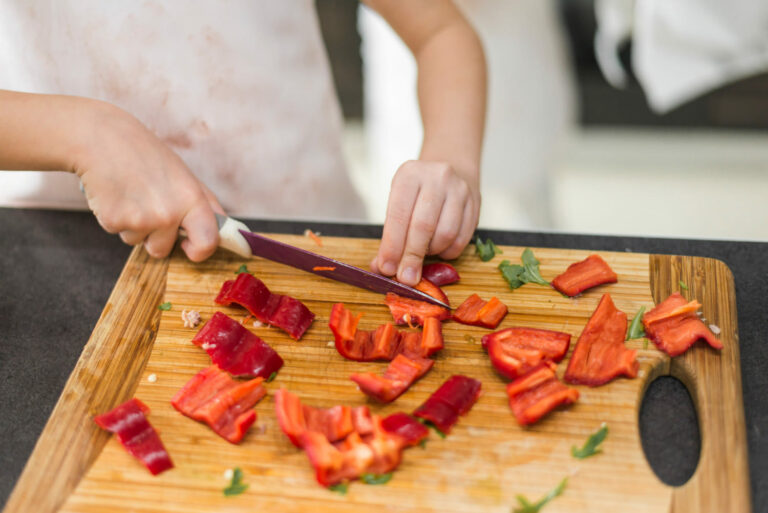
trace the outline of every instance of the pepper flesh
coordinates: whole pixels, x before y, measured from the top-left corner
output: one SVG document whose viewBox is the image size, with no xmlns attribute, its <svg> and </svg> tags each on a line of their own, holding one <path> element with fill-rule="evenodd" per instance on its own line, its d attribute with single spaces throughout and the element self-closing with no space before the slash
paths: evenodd
<svg viewBox="0 0 768 513">
<path fill-rule="evenodd" d="M 453 266 L 444 262 L 437 262 L 425 265 L 422 267 L 422 277 L 428 280 L 436 286 L 440 287 L 458 282 L 460 278 L 459 274 Z"/>
<path fill-rule="evenodd" d="M 385 417 L 382 421 L 382 427 L 388 432 L 399 436 L 404 440 L 405 444 L 411 446 L 416 445 L 428 436 L 428 429 L 421 423 L 416 420 L 410 415 L 403 412 L 398 412 Z"/>
<path fill-rule="evenodd" d="M 527 373 L 544 361 L 548 360 L 556 362 L 560 362 L 565 355 L 570 344 L 570 334 L 547 330 L 531 328 L 508 328 L 483 336 L 482 341 L 483 347 L 487 350 L 492 364 L 497 371 L 504 376 L 513 380 Z"/>
<path fill-rule="evenodd" d="M 181 413 L 193 419 L 208 424 L 214 432 L 233 444 L 239 443 L 257 417 L 252 407 L 266 395 L 266 391 L 262 384 L 264 378 L 257 378 L 244 382 L 235 381 L 214 365 L 200 371 L 177 392 L 170 402 Z"/>
<path fill-rule="evenodd" d="M 548 361 L 543 363 L 527 374 L 520 377 L 508 385 L 506 390 L 509 397 L 509 403 L 518 423 L 522 425 L 529 425 L 536 422 L 553 409 L 562 404 L 570 404 L 576 401 L 579 396 L 578 390 L 566 386 L 559 381 L 555 373 L 555 363 Z"/>
<path fill-rule="evenodd" d="M 357 428 L 364 433 L 371 430 L 370 423 L 370 414 L 366 406 L 354 409 L 347 406 L 335 406 L 331 408 L 324 409 L 303 405 L 298 397 L 285 389 L 280 389 L 274 395 L 276 416 L 281 429 L 295 446 L 301 447 L 301 436 L 308 431 L 320 433 L 328 440 L 332 442 L 342 439 Z"/>
<path fill-rule="evenodd" d="M 612 283 L 616 283 L 618 279 L 617 275 L 603 259 L 598 254 L 592 254 L 584 260 L 570 265 L 564 272 L 556 277 L 551 283 L 554 288 L 566 295 L 572 297 L 590 288 L 603 284 Z"/>
<path fill-rule="evenodd" d="M 173 467 L 171 459 L 158 435 L 146 417 L 150 409 L 142 402 L 135 397 L 107 412 L 94 417 L 94 421 L 102 428 L 115 434 L 118 440 L 131 455 L 140 460 L 154 476 Z"/>
<path fill-rule="evenodd" d="M 395 324 L 401 325 L 406 323 L 410 326 L 419 326 L 423 324 L 427 318 L 435 318 L 441 321 L 452 317 L 449 310 L 440 306 L 425 302 L 403 297 L 390 292 L 386 294 L 385 301 L 393 316 Z M 448 298 L 440 288 L 425 278 L 422 278 L 415 288 L 441 301 L 445 304 L 449 304 Z"/>
<path fill-rule="evenodd" d="M 211 318 L 198 332 L 191 342 L 206 350 L 214 364 L 235 376 L 268 378 L 272 373 L 276 373 L 283 366 L 283 360 L 274 349 L 235 320 L 220 312 L 216 312 Z"/>
<path fill-rule="evenodd" d="M 473 293 L 456 309 L 453 315 L 453 319 L 460 323 L 488 328 L 495 329 L 508 312 L 508 307 L 495 297 L 493 297 L 487 302 L 481 299 L 479 295 Z"/>
<path fill-rule="evenodd" d="M 431 359 L 419 358 L 409 358 L 399 353 L 390 363 L 382 376 L 377 375 L 371 372 L 367 373 L 356 373 L 351 375 L 350 379 L 355 382 L 363 393 L 381 402 L 386 403 L 392 402 L 403 393 L 417 380 L 429 371 L 435 362 Z"/>
<path fill-rule="evenodd" d="M 472 378 L 461 375 L 453 375 L 420 406 L 414 411 L 413 415 L 429 421 L 443 433 L 448 434 L 453 426 L 458 420 L 459 416 L 466 414 L 472 407 L 479 397 L 481 389 L 481 382 Z"/>
<path fill-rule="evenodd" d="M 219 305 L 229 306 L 234 302 L 244 307 L 255 317 L 263 323 L 275 326 L 287 332 L 292 338 L 299 340 L 313 322 L 315 315 L 302 303 L 298 300 L 289 296 L 272 293 L 262 281 L 248 273 L 240 273 L 235 280 L 225 281 L 215 301 Z"/>
<path fill-rule="evenodd" d="M 643 316 L 643 323 L 646 334 L 658 348 L 671 356 L 676 356 L 682 354 L 698 340 L 703 338 L 712 348 L 721 349 L 724 345 L 698 317 L 695 312 L 702 306 L 696 300 L 689 302 L 677 291 Z"/>
<path fill-rule="evenodd" d="M 428 318 L 424 320 L 424 327 L 421 334 L 414 332 L 399 331 L 393 325 L 388 323 L 370 331 L 359 330 L 357 326 L 361 315 L 354 316 L 342 303 L 337 303 L 332 308 L 329 321 L 329 326 L 334 334 L 336 350 L 345 358 L 356 361 L 370 361 L 383 360 L 390 361 L 398 355 L 402 354 L 410 358 L 426 358 L 443 348 L 442 326 L 437 318 Z"/>
<path fill-rule="evenodd" d="M 637 376 L 638 366 L 635 350 L 627 349 L 624 343 L 627 326 L 627 315 L 616 308 L 609 294 L 605 294 L 579 337 L 565 373 L 565 381 L 569 383 L 596 386 L 604 384 L 621 375 L 633 378 Z"/>
</svg>

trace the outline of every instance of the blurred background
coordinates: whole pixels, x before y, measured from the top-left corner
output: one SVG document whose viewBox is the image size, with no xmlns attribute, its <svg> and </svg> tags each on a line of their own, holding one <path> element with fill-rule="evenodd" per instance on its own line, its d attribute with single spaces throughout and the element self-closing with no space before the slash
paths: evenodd
<svg viewBox="0 0 768 513">
<path fill-rule="evenodd" d="M 632 71 L 637 57 L 635 35 L 623 19 L 634 0 L 607 2 L 588 0 L 457 0 L 458 4 L 483 40 L 489 71 L 489 96 L 483 164 L 483 204 L 480 227 L 490 228 L 723 239 L 768 240 L 768 74 L 738 72 L 710 91 L 690 93 L 691 99 L 663 102 L 658 96 L 650 101 Z M 390 179 L 402 161 L 417 158 L 422 138 L 415 87 L 416 71 L 412 55 L 382 19 L 355 0 L 317 0 L 317 8 L 345 121 L 345 154 L 356 186 L 364 198 L 370 222 L 383 223 Z M 686 72 L 671 68 L 670 74 Z"/>
</svg>

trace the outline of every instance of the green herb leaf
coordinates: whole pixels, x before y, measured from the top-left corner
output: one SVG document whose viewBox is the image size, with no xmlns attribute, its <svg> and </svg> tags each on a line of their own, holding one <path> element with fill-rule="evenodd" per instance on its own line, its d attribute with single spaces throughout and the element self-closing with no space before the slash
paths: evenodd
<svg viewBox="0 0 768 513">
<path fill-rule="evenodd" d="M 228 487 L 223 490 L 223 494 L 228 497 L 238 495 L 242 493 L 247 489 L 249 485 L 242 483 L 243 475 L 242 471 L 239 467 L 233 468 L 233 473 L 231 481 Z"/>
<path fill-rule="evenodd" d="M 522 265 L 512 264 L 507 260 L 502 261 L 498 267 L 503 277 L 508 283 L 512 291 L 526 283 L 535 283 L 547 286 L 550 284 L 541 275 L 539 269 L 539 262 L 535 257 L 531 249 L 526 247 L 521 256 Z"/>
<path fill-rule="evenodd" d="M 643 342 L 643 349 L 647 349 L 648 347 L 648 340 L 646 337 Z"/>
<path fill-rule="evenodd" d="M 430 421 L 416 416 L 416 420 L 424 425 L 429 428 L 434 430 L 441 438 L 446 438 L 447 434 L 443 432 L 436 426 Z"/>
<path fill-rule="evenodd" d="M 520 506 L 514 509 L 512 513 L 538 513 L 542 507 L 556 497 L 562 494 L 567 484 L 568 477 L 566 477 L 552 490 L 544 497 L 535 503 L 531 503 L 523 495 L 517 495 L 517 499 Z"/>
<path fill-rule="evenodd" d="M 502 252 L 492 241 L 489 237 L 484 244 L 479 235 L 478 235 L 476 239 L 476 253 L 480 258 L 484 262 L 491 260 L 496 254 L 501 254 Z"/>
<path fill-rule="evenodd" d="M 682 290 L 688 290 L 688 286 L 681 280 L 679 280 L 679 285 Z"/>
<path fill-rule="evenodd" d="M 645 310 L 645 306 L 641 306 L 637 313 L 631 322 L 628 330 L 626 340 L 630 340 L 640 338 L 645 336 L 644 328 L 641 321 Z"/>
<path fill-rule="evenodd" d="M 361 475 L 361 481 L 366 484 L 373 485 L 378 485 L 385 484 L 390 481 L 392 477 L 392 473 L 391 472 L 383 474 L 376 475 L 378 474 L 366 473 Z"/>
<path fill-rule="evenodd" d="M 422 449 L 426 449 L 427 441 L 426 437 L 425 439 L 424 437 L 421 441 L 420 439 L 419 445 Z"/>
<path fill-rule="evenodd" d="M 246 264 L 241 264 L 239 268 L 233 273 L 237 275 L 238 275 L 242 273 L 249 273 Z"/>
<path fill-rule="evenodd" d="M 525 282 L 521 280 L 521 276 L 525 270 L 523 266 L 510 264 L 509 260 L 503 260 L 498 267 L 503 277 L 508 283 L 511 289 L 513 290 L 522 286 Z"/>
<path fill-rule="evenodd" d="M 329 490 L 333 492 L 338 493 L 341 495 L 346 495 L 348 491 L 348 483 L 344 482 L 343 482 L 328 487 Z"/>
<path fill-rule="evenodd" d="M 604 422 L 596 432 L 589 436 L 583 447 L 579 448 L 572 446 L 571 452 L 573 457 L 579 459 L 583 459 L 594 455 L 600 452 L 599 446 L 606 438 L 608 431 L 607 425 Z"/>
<path fill-rule="evenodd" d="M 172 305 L 171 302 L 164 302 L 158 306 L 158 309 L 163 311 L 167 311 L 171 310 Z"/>
<path fill-rule="evenodd" d="M 270 375 L 265 381 L 268 382 L 270 382 L 274 380 L 277 375 L 277 371 L 273 371 Z"/>
</svg>

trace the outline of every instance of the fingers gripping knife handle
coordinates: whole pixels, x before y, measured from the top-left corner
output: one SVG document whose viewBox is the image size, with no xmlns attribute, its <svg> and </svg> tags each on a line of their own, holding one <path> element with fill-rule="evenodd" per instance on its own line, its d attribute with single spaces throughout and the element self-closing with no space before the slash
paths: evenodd
<svg viewBox="0 0 768 513">
<path fill-rule="evenodd" d="M 242 222 L 221 214 L 215 213 L 218 226 L 220 239 L 219 246 L 229 250 L 245 258 L 250 258 L 253 256 L 250 246 L 239 231 L 240 230 L 250 231 L 250 229 Z M 183 228 L 179 232 L 181 237 L 186 237 L 187 233 Z"/>
</svg>

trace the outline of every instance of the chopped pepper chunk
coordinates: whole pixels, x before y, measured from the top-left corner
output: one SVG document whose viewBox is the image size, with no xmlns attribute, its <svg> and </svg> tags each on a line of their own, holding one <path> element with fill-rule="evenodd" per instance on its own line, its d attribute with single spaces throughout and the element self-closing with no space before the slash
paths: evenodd
<svg viewBox="0 0 768 513">
<path fill-rule="evenodd" d="M 712 348 L 721 349 L 724 345 L 697 316 L 696 312 L 701 306 L 697 300 L 687 302 L 680 293 L 676 292 L 643 316 L 643 324 L 647 335 L 659 349 L 673 357 L 682 354 L 698 340 L 703 338 Z"/>
<path fill-rule="evenodd" d="M 263 378 L 257 378 L 244 382 L 234 380 L 214 365 L 200 371 L 177 392 L 170 402 L 181 413 L 193 419 L 208 424 L 213 431 L 228 441 L 235 444 L 240 442 L 247 431 L 255 421 L 257 416 L 252 407 L 266 395 L 266 391 L 262 384 Z"/>
<path fill-rule="evenodd" d="M 343 439 L 356 429 L 360 429 L 363 435 L 373 429 L 370 425 L 370 415 L 366 407 L 364 410 L 352 409 L 347 406 L 336 406 L 325 409 L 303 405 L 298 397 L 285 389 L 280 389 L 275 394 L 275 407 L 277 419 L 281 429 L 295 446 L 301 447 L 301 437 L 305 432 L 310 431 L 318 433 L 331 442 Z"/>
<path fill-rule="evenodd" d="M 391 324 L 385 324 L 372 331 L 358 330 L 357 326 L 361 315 L 354 316 L 342 303 L 337 303 L 332 308 L 329 320 L 329 326 L 334 334 L 335 346 L 338 352 L 345 358 L 356 361 L 368 361 L 385 360 L 390 361 L 398 355 L 402 354 L 410 358 L 426 358 L 443 348 L 442 326 L 439 320 L 431 317 L 424 320 L 424 327 L 422 333 L 399 331 Z"/>
<path fill-rule="evenodd" d="M 617 275 L 603 259 L 598 254 L 592 254 L 584 260 L 570 265 L 564 272 L 556 277 L 551 283 L 554 288 L 566 295 L 572 297 L 590 288 L 603 284 L 612 283 L 616 283 L 618 279 Z"/>
<path fill-rule="evenodd" d="M 565 355 L 570 344 L 570 334 L 548 330 L 529 328 L 508 328 L 483 336 L 482 343 L 489 355 L 492 364 L 497 371 L 504 376 L 513 380 L 529 372 L 545 360 L 560 362 Z"/>
<path fill-rule="evenodd" d="M 430 422 L 443 433 L 448 434 L 453 426 L 458 420 L 459 416 L 466 414 L 472 407 L 479 397 L 481 388 L 481 382 L 472 378 L 461 375 L 453 375 L 420 406 L 414 411 L 413 415 Z"/>
<path fill-rule="evenodd" d="M 509 397 L 509 403 L 518 423 L 522 425 L 528 425 L 534 423 L 556 407 L 563 404 L 570 404 L 576 401 L 579 396 L 578 390 L 566 386 L 559 381 L 555 373 L 555 364 L 550 361 L 546 361 L 527 374 L 520 377 L 508 385 L 506 390 Z"/>
<path fill-rule="evenodd" d="M 398 412 L 385 417 L 382 421 L 382 426 L 387 432 L 401 437 L 408 446 L 416 445 L 428 436 L 428 428 L 413 418 L 412 416 L 402 412 Z"/>
<path fill-rule="evenodd" d="M 621 375 L 633 378 L 637 376 L 638 366 L 636 359 L 636 351 L 628 349 L 624 344 L 627 327 L 627 315 L 616 308 L 609 294 L 605 294 L 602 298 L 579 337 L 565 373 L 565 381 L 569 383 L 596 386 L 604 384 Z"/>
<path fill-rule="evenodd" d="M 149 412 L 149 408 L 142 402 L 135 397 L 107 412 L 94 417 L 94 421 L 102 428 L 115 434 L 118 440 L 131 455 L 140 460 L 154 476 L 173 467 L 171 459 L 157 433 L 149 422 L 146 416 Z"/>
<path fill-rule="evenodd" d="M 476 294 L 472 294 L 456 309 L 453 315 L 453 319 L 460 323 L 488 328 L 495 329 L 508 312 L 508 307 L 495 297 L 493 297 L 487 302 L 483 300 Z"/>
<path fill-rule="evenodd" d="M 440 287 L 458 282 L 460 278 L 459 274 L 453 266 L 444 262 L 437 262 L 425 265 L 422 267 L 422 277 L 426 279 L 435 285 Z"/>
<path fill-rule="evenodd" d="M 227 306 L 234 302 L 244 307 L 255 317 L 263 323 L 273 325 L 287 332 L 292 338 L 299 340 L 313 322 L 315 315 L 302 303 L 298 300 L 289 296 L 272 293 L 262 281 L 248 273 L 240 273 L 235 280 L 225 281 L 215 301 L 218 304 Z"/>
<path fill-rule="evenodd" d="M 392 402 L 403 393 L 417 380 L 429 371 L 435 362 L 431 359 L 419 358 L 409 358 L 399 353 L 390 363 L 382 376 L 378 376 L 374 372 L 351 374 L 350 379 L 355 382 L 363 393 L 381 402 L 386 403 Z"/>
<path fill-rule="evenodd" d="M 422 325 L 426 319 L 432 317 L 442 321 L 451 318 L 450 310 L 430 303 L 402 297 L 393 293 L 387 293 L 385 297 L 385 302 L 390 309 L 394 319 L 395 323 L 399 325 L 406 324 L 413 327 Z M 440 288 L 423 277 L 415 288 L 439 300 L 448 306 L 449 303 L 448 298 Z"/>
<path fill-rule="evenodd" d="M 220 312 L 216 312 L 211 318 L 198 332 L 191 342 L 207 351 L 215 365 L 235 376 L 268 378 L 273 372 L 277 372 L 283 366 L 283 360 L 274 349 L 235 320 Z"/>
</svg>

